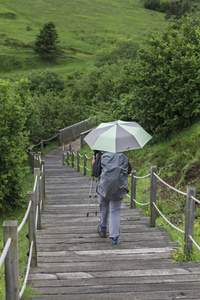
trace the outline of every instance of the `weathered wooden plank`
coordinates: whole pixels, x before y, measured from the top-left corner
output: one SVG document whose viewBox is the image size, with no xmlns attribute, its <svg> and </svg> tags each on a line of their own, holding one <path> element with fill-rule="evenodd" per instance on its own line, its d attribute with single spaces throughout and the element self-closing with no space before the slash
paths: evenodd
<svg viewBox="0 0 200 300">
<path fill-rule="evenodd" d="M 158 291 L 138 292 L 123 292 L 125 293 L 120 292 L 116 293 L 113 290 L 113 293 L 105 294 L 99 294 L 95 293 L 91 294 L 82 294 L 76 295 L 78 294 L 70 295 L 52 295 L 42 296 L 42 300 L 82 300 L 80 299 L 89 300 L 102 300 L 102 298 L 105 300 L 163 300 L 188 299 L 186 300 L 195 299 L 199 299 L 199 289 L 191 291 L 192 290 L 178 291 L 173 291 L 175 290 L 167 291 Z M 38 300 L 41 299 L 41 296 L 34 296 L 36 297 L 30 299 Z"/>
<path fill-rule="evenodd" d="M 104 294 L 115 293 L 131 293 L 136 292 L 134 293 L 141 292 L 156 292 L 160 291 L 165 292 L 178 291 L 177 295 L 186 291 L 191 291 L 194 289 L 200 296 L 199 286 L 199 282 L 181 282 L 177 283 L 147 284 L 133 284 L 135 283 L 129 284 L 120 285 L 116 284 L 112 285 L 102 285 L 96 286 L 98 285 L 89 286 L 61 287 L 47 287 L 35 288 L 36 291 L 40 292 L 45 295 L 51 295 L 53 294 L 62 295 L 88 294 L 88 296 L 93 293 L 100 294 L 104 298 Z"/>
<path fill-rule="evenodd" d="M 160 284 L 164 283 L 185 282 L 200 282 L 200 276 L 198 275 L 190 275 L 192 274 L 183 275 L 175 274 L 177 275 L 169 274 L 171 275 L 159 276 L 148 276 L 134 277 L 134 284 L 149 284 L 154 283 Z M 103 285 L 108 284 L 108 278 L 84 278 L 82 277 L 80 278 L 73 276 L 70 279 L 68 275 L 68 279 L 64 279 L 52 277 L 51 282 L 51 286 L 53 287 L 57 287 L 80 286 Z M 36 280 L 34 280 L 34 286 L 37 287 L 48 287 L 49 285 L 49 279 L 43 279 L 45 278 L 38 280 L 37 273 L 31 276 L 36 276 Z M 122 277 L 121 275 L 121 277 L 117 279 L 117 283 L 120 285 L 127 284 L 133 284 L 133 278 L 131 277 Z M 114 285 L 112 284 L 116 284 L 116 279 L 116 278 L 111 277 L 113 278 L 109 278 L 109 284 Z M 29 279 L 29 283 L 31 283 L 33 278 L 34 277 L 30 278 Z"/>
</svg>

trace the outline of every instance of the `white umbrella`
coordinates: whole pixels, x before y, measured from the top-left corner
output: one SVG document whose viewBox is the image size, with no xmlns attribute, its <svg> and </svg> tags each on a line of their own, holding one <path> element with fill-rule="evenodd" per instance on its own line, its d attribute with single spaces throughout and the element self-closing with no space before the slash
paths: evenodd
<svg viewBox="0 0 200 300">
<path fill-rule="evenodd" d="M 91 131 L 84 139 L 91 149 L 110 152 L 116 153 L 123 152 L 135 149 L 139 149 L 143 147 L 152 137 L 152 136 L 147 133 L 138 123 L 134 122 L 128 122 L 119 120 L 112 122 L 102 123 L 96 128 Z"/>
</svg>

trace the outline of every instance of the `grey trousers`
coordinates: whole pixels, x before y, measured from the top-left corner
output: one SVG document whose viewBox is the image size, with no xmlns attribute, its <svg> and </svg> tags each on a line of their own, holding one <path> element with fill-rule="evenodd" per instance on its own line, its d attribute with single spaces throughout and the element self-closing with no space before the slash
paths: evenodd
<svg viewBox="0 0 200 300">
<path fill-rule="evenodd" d="M 109 216 L 109 234 L 110 238 L 115 238 L 119 236 L 120 234 L 120 217 L 122 201 L 124 200 L 112 201 L 114 200 L 108 200 L 99 195 L 99 205 L 100 221 L 100 225 L 103 227 L 107 227 L 108 219 Z M 110 217 L 109 215 L 110 213 Z"/>
</svg>

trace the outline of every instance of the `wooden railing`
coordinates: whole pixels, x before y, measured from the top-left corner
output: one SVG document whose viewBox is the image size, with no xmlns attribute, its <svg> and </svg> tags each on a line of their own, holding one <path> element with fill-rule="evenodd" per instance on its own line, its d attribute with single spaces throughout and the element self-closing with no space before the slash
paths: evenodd
<svg viewBox="0 0 200 300">
<path fill-rule="evenodd" d="M 25 290 L 29 274 L 30 266 L 37 266 L 37 255 L 36 234 L 36 230 L 41 230 L 41 212 L 44 208 L 45 190 L 45 164 L 44 160 L 41 160 L 41 156 L 37 155 L 35 158 L 36 168 L 34 168 L 34 186 L 32 191 L 27 191 L 27 197 L 28 207 L 22 222 L 18 227 L 18 221 L 4 221 L 3 226 L 3 230 L 4 248 L 0 260 L 0 269 L 5 261 L 5 288 L 6 300 L 17 300 L 21 298 Z M 19 287 L 19 265 L 18 242 L 18 235 L 25 223 L 28 218 L 28 224 L 29 232 L 28 230 L 29 246 L 29 256 L 27 269 L 23 284 L 20 292 Z"/>
<path fill-rule="evenodd" d="M 31 168 L 34 173 L 34 186 L 32 191 L 28 191 L 27 194 L 28 207 L 23 220 L 19 227 L 17 221 L 4 221 L 3 226 L 4 249 L 0 258 L 0 270 L 5 261 L 5 286 L 6 290 L 5 292 L 6 300 L 17 300 L 21 298 L 26 287 L 30 266 L 37 266 L 37 253 L 36 230 L 41 230 L 41 212 L 44 208 L 45 190 L 45 162 L 42 160 L 44 143 L 46 143 L 58 137 L 59 141 L 72 141 L 81 136 L 81 133 L 87 129 L 92 127 L 91 118 L 63 129 L 59 130 L 58 134 L 49 139 L 40 141 L 37 145 L 33 145 L 29 155 L 29 163 Z M 18 242 L 18 234 L 23 227 L 28 218 L 28 224 L 29 230 L 28 234 L 29 242 L 29 256 L 27 270 L 21 292 L 19 286 L 19 265 Z M 40 147 L 41 152 L 34 152 L 33 147 Z"/>
<path fill-rule="evenodd" d="M 174 228 L 185 235 L 184 242 L 184 252 L 187 254 L 191 254 L 193 251 L 193 243 L 200 251 L 200 247 L 197 243 L 193 238 L 194 220 L 195 202 L 200 204 L 199 200 L 195 198 L 195 187 L 187 187 L 187 193 L 178 190 L 165 182 L 157 175 L 157 166 L 152 166 L 149 174 L 141 177 L 136 177 L 136 171 L 131 171 L 131 187 L 130 189 L 131 195 L 127 194 L 130 199 L 130 208 L 132 209 L 136 208 L 136 204 L 143 206 L 149 205 L 150 210 L 149 227 L 156 227 L 156 210 L 166 222 Z M 156 204 L 157 192 L 157 180 L 168 186 L 170 188 L 186 197 L 186 202 L 185 225 L 185 230 L 182 230 L 175 226 L 165 218 L 165 217 L 158 208 Z M 82 168 L 83 170 L 82 174 L 87 175 L 88 170 L 91 175 L 92 166 L 91 161 L 94 157 L 93 153 L 88 157 L 85 151 L 83 155 L 80 155 L 79 151 L 75 152 L 73 148 L 72 150 L 70 143 L 66 148 L 63 143 L 63 151 L 62 158 L 63 164 L 67 164 L 78 169 L 76 171 L 80 172 Z M 136 200 L 136 183 L 138 179 L 148 178 L 146 177 L 150 177 L 150 202 L 146 203 L 138 203 Z M 80 158 L 82 158 L 82 165 L 80 162 Z M 91 167 L 87 168 L 87 163 Z"/>
</svg>

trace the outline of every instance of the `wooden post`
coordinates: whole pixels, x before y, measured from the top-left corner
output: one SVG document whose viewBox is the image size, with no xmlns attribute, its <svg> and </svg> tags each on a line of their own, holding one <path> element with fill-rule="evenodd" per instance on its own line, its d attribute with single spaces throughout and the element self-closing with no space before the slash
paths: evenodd
<svg viewBox="0 0 200 300">
<path fill-rule="evenodd" d="M 72 166 L 74 169 L 74 149 L 72 149 Z"/>
<path fill-rule="evenodd" d="M 136 204 L 134 200 L 135 199 L 136 201 L 136 180 L 135 175 L 136 177 L 136 171 L 132 171 L 131 174 L 131 207 L 129 208 L 134 209 L 136 208 Z"/>
<path fill-rule="evenodd" d="M 43 157 L 44 145 L 43 138 L 41 141 L 41 157 Z"/>
<path fill-rule="evenodd" d="M 32 253 L 31 266 L 37 266 L 37 254 L 36 237 L 35 219 L 36 215 L 35 204 L 35 192 L 33 191 L 28 191 L 27 193 L 27 197 L 28 203 L 28 205 L 31 200 L 32 202 L 32 204 L 29 215 L 29 220 L 28 224 L 29 230 L 29 250 L 30 248 L 32 240 L 33 242 L 33 248 Z"/>
<path fill-rule="evenodd" d="M 77 172 L 80 172 L 80 155 L 79 157 L 80 152 L 78 150 L 77 153 Z"/>
<path fill-rule="evenodd" d="M 65 151 L 64 142 L 63 144 L 62 157 L 62 164 L 65 165 Z"/>
<path fill-rule="evenodd" d="M 35 153 L 35 163 L 34 168 L 38 168 L 39 163 L 38 154 L 39 153 Z"/>
<path fill-rule="evenodd" d="M 13 240 L 12 241 L 5 260 L 5 284 L 6 296 L 6 300 L 19 300 L 19 269 L 18 248 L 18 231 L 17 233 L 18 222 L 16 221 L 4 221 L 3 225 L 3 229 L 4 245 L 5 245 L 9 237 Z"/>
<path fill-rule="evenodd" d="M 45 162 L 46 161 L 42 160 L 42 163 L 43 175 L 42 179 L 43 177 L 43 201 L 45 198 Z"/>
<path fill-rule="evenodd" d="M 86 155 L 86 151 L 84 151 L 84 175 L 88 174 L 87 173 L 86 166 L 87 162 Z"/>
<path fill-rule="evenodd" d="M 42 169 L 41 168 L 41 160 L 42 156 L 41 152 L 38 152 L 38 168 Z"/>
<path fill-rule="evenodd" d="M 184 253 L 189 255 L 192 254 L 193 251 L 192 246 L 193 242 L 190 240 L 189 236 L 190 234 L 193 238 L 194 219 L 194 216 L 195 204 L 193 199 L 191 199 L 191 196 L 195 197 L 195 188 L 193 187 L 187 187 L 186 206 L 186 210 L 185 229 L 185 238 Z"/>
<path fill-rule="evenodd" d="M 40 203 L 40 184 L 39 186 L 40 178 L 40 168 L 35 168 L 34 171 L 34 177 L 36 178 L 37 175 L 37 180 L 36 189 L 35 194 L 36 192 L 36 212 L 37 210 L 37 206 L 38 208 L 38 217 L 37 226 L 37 230 L 40 230 L 41 228 L 41 218 Z"/>
<path fill-rule="evenodd" d="M 69 149 L 67 147 L 67 165 L 69 165 Z"/>
<path fill-rule="evenodd" d="M 33 165 L 33 169 L 36 168 L 37 157 L 36 156 L 36 152 L 33 152 L 33 163 L 34 161 Z"/>
<path fill-rule="evenodd" d="M 151 169 L 150 186 L 150 221 L 149 226 L 151 227 L 155 227 L 156 214 L 156 210 L 153 204 L 154 202 L 156 205 L 156 198 L 157 190 L 156 192 L 157 183 L 157 179 L 153 173 L 157 173 L 157 168 L 156 166 L 152 166 Z"/>
</svg>

